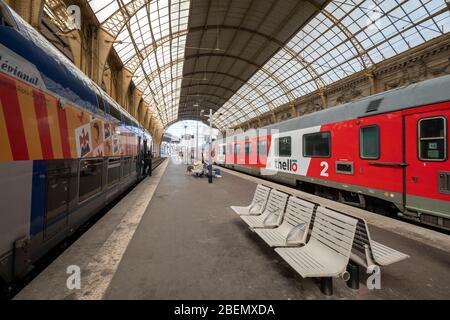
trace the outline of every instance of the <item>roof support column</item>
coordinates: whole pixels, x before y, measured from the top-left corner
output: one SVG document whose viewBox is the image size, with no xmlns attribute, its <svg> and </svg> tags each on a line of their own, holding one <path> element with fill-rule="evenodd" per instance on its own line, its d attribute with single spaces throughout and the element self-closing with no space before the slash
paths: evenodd
<svg viewBox="0 0 450 320">
<path fill-rule="evenodd" d="M 272 110 L 272 119 L 273 123 L 276 123 L 277 121 L 277 117 L 275 111 Z"/>
<path fill-rule="evenodd" d="M 100 28 L 96 28 L 96 33 L 97 37 L 93 39 L 93 48 L 92 52 L 95 53 L 92 55 L 93 63 L 93 80 L 100 86 L 103 78 L 103 73 L 105 69 L 106 62 L 112 47 L 114 41 L 114 37 L 107 32 Z"/>
<path fill-rule="evenodd" d="M 323 108 L 327 108 L 328 106 L 328 97 L 325 92 L 324 90 L 321 90 L 319 94 L 321 99 L 322 105 Z"/>
<path fill-rule="evenodd" d="M 119 87 L 117 91 L 118 93 L 118 99 L 119 103 L 123 106 L 127 106 L 127 99 L 128 89 L 130 85 L 132 78 L 132 74 L 128 69 L 124 68 L 122 68 L 119 73 L 119 79 L 118 83 Z"/>
<path fill-rule="evenodd" d="M 74 62 L 74 63 L 78 68 L 84 72 L 82 65 L 82 54 L 83 56 L 82 47 L 82 41 L 81 36 L 79 31 L 75 29 L 68 32 L 67 40 L 68 40 L 71 51 L 73 56 Z"/>
<path fill-rule="evenodd" d="M 163 136 L 163 130 L 158 129 L 154 131 L 156 132 L 155 133 L 153 137 L 153 144 L 154 148 L 153 152 L 154 152 L 156 157 L 159 157 L 160 155 L 160 147 L 162 142 Z"/>
<path fill-rule="evenodd" d="M 299 116 L 298 111 L 296 107 L 294 102 L 291 101 L 289 104 L 290 107 L 292 112 L 292 117 L 297 117 Z"/>
<path fill-rule="evenodd" d="M 368 79 L 370 84 L 370 94 L 373 95 L 377 93 L 377 81 L 376 77 L 373 72 L 371 72 L 367 74 Z"/>
<path fill-rule="evenodd" d="M 15 10 L 21 17 L 35 28 L 39 30 L 43 13 L 43 11 L 45 1 L 43 0 L 6 0 L 7 4 Z"/>
<path fill-rule="evenodd" d="M 138 108 L 142 99 L 143 95 L 143 94 L 141 91 L 136 88 L 133 91 L 133 103 L 131 107 L 130 105 L 130 114 L 137 119 L 139 119 L 138 110 Z"/>
</svg>

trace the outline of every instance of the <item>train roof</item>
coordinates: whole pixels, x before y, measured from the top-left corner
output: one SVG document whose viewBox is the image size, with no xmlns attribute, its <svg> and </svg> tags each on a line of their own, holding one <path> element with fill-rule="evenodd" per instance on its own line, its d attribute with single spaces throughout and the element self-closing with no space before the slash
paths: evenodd
<svg viewBox="0 0 450 320">
<path fill-rule="evenodd" d="M 450 101 L 450 75 L 440 77 L 412 84 L 374 95 L 355 101 L 310 114 L 305 115 L 261 128 L 269 130 L 276 129 L 282 132 L 328 124 L 343 121 L 385 113 L 391 112 L 427 105 Z"/>
</svg>

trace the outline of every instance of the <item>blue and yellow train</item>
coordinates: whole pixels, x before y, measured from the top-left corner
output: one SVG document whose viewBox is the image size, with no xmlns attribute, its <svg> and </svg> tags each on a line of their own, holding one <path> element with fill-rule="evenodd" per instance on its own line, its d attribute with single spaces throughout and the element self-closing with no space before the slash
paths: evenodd
<svg viewBox="0 0 450 320">
<path fill-rule="evenodd" d="M 8 283 L 17 278 L 23 276 L 36 261 L 141 178 L 141 158 L 152 142 L 150 134 L 129 114 L 78 69 L 60 52 L 40 34 L 0 0 L 0 282 Z"/>
</svg>

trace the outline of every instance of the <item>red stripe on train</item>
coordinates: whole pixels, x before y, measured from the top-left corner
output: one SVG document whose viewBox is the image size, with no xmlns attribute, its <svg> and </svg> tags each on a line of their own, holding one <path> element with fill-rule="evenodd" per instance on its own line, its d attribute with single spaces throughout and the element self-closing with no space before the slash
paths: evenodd
<svg viewBox="0 0 450 320">
<path fill-rule="evenodd" d="M 64 158 L 67 159 L 71 158 L 71 150 L 69 140 L 69 134 L 68 130 L 67 121 L 66 110 L 58 107 L 58 115 L 60 130 L 61 141 L 62 145 L 63 153 Z"/>
<path fill-rule="evenodd" d="M 43 159 L 54 159 L 52 144 L 50 129 L 48 119 L 47 107 L 45 98 L 44 94 L 43 94 L 36 90 L 33 90 L 34 104 L 35 108 L 38 128 L 41 144 Z"/>
<path fill-rule="evenodd" d="M 3 107 L 5 120 L 9 138 L 12 154 L 14 160 L 29 160 L 29 155 L 26 141 L 25 134 L 19 102 L 16 85 L 15 81 L 3 77 L 0 87 L 0 97 Z"/>
</svg>

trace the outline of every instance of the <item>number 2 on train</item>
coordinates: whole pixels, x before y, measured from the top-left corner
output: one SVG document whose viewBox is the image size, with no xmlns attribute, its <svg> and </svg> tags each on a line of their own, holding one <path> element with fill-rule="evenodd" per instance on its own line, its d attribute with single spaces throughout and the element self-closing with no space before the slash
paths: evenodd
<svg viewBox="0 0 450 320">
<path fill-rule="evenodd" d="M 322 161 L 320 165 L 322 168 L 322 172 L 321 170 L 320 176 L 325 177 L 329 177 L 329 173 L 328 172 L 329 166 L 328 162 L 324 161 L 323 162 Z"/>
</svg>

